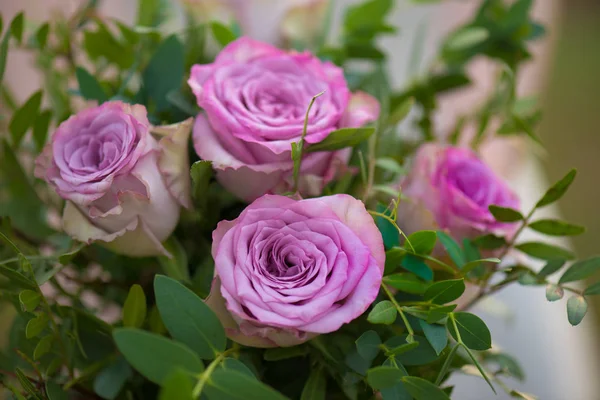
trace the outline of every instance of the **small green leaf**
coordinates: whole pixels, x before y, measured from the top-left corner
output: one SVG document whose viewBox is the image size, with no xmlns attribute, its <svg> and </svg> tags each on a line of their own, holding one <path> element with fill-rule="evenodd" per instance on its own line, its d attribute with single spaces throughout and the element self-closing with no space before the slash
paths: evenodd
<svg viewBox="0 0 600 400">
<path fill-rule="evenodd" d="M 162 275 L 157 275 L 154 284 L 156 300 L 163 322 L 173 337 L 177 340 L 187 345 L 197 353 L 202 359 L 212 359 L 219 353 L 225 351 L 226 339 L 224 329 L 214 312 L 195 294 L 177 281 Z"/>
<path fill-rule="evenodd" d="M 174 369 L 165 379 L 159 395 L 158 400 L 193 400 L 196 398 L 193 394 L 193 388 L 190 375 L 184 370 L 180 369 Z"/>
<path fill-rule="evenodd" d="M 585 279 L 591 276 L 599 270 L 600 270 L 600 256 L 597 256 L 576 262 L 569 267 L 560 278 L 558 283 L 562 284 Z"/>
<path fill-rule="evenodd" d="M 474 269 L 478 267 L 482 263 L 488 262 L 497 264 L 501 262 L 501 260 L 497 258 L 487 258 L 483 259 L 480 259 L 471 261 L 467 263 L 462 267 L 461 272 L 463 276 L 465 276 Z"/>
<path fill-rule="evenodd" d="M 456 325 L 461 338 L 466 347 L 473 350 L 486 350 L 491 348 L 491 335 L 489 330 L 485 323 L 478 317 L 476 315 L 464 312 L 458 312 L 453 314 Z M 458 341 L 458 335 L 452 323 L 452 315 L 447 322 L 447 328 L 454 339 Z"/>
<path fill-rule="evenodd" d="M 404 365 L 408 366 L 423 365 L 428 364 L 439 358 L 439 356 L 425 337 L 418 335 L 412 336 L 413 342 L 417 342 L 418 346 L 396 356 L 396 359 Z M 405 344 L 411 336 L 405 335 L 393 337 L 385 342 L 385 345 L 390 348 L 395 348 L 400 345 Z"/>
<path fill-rule="evenodd" d="M 47 335 L 40 339 L 34 350 L 33 357 L 33 359 L 37 361 L 38 360 L 43 356 L 49 352 L 52 346 L 52 344 L 54 340 L 54 336 L 52 335 Z"/>
<path fill-rule="evenodd" d="M 457 304 L 444 305 L 446 306 L 434 307 L 430 308 L 429 313 L 428 311 L 426 322 L 431 324 L 437 322 L 445 317 L 456 308 Z"/>
<path fill-rule="evenodd" d="M 381 340 L 376 332 L 372 330 L 369 330 L 362 334 L 356 341 L 356 347 L 359 354 L 362 358 L 369 362 L 369 363 L 373 361 L 378 354 L 380 350 Z"/>
<path fill-rule="evenodd" d="M 295 347 L 290 347 L 270 348 L 265 351 L 262 357 L 267 361 L 278 361 L 297 357 L 304 356 L 308 353 L 305 347 L 299 346 L 293 346 Z"/>
<path fill-rule="evenodd" d="M 311 372 L 307 381 L 304 387 L 301 395 L 300 400 L 326 400 L 326 376 L 321 368 L 314 368 Z"/>
<path fill-rule="evenodd" d="M 27 337 L 25 338 L 30 339 L 35 337 L 42 333 L 42 332 L 48 325 L 49 320 L 47 314 L 40 314 L 33 318 L 27 323 L 25 332 Z"/>
<path fill-rule="evenodd" d="M 87 100 L 96 100 L 100 104 L 106 101 L 108 97 L 100 84 L 95 77 L 82 67 L 77 67 L 75 72 L 76 78 L 78 82 L 79 87 L 79 91 L 82 97 Z"/>
<path fill-rule="evenodd" d="M 21 304 L 21 308 L 25 311 L 31 312 L 36 309 L 39 304 L 41 300 L 41 296 L 39 292 L 31 290 L 23 290 L 19 295 L 19 300 Z"/>
<path fill-rule="evenodd" d="M 188 266 L 188 258 L 184 248 L 174 235 L 162 244 L 171 255 L 171 257 L 162 256 L 158 257 L 159 264 L 161 265 L 163 271 L 167 276 L 176 280 L 188 283 L 191 281 L 190 278 Z"/>
<path fill-rule="evenodd" d="M 497 206 L 495 205 L 490 205 L 489 210 L 497 221 L 504 222 L 514 222 L 523 220 L 524 216 L 518 211 L 510 208 Z"/>
<path fill-rule="evenodd" d="M 69 396 L 67 392 L 58 384 L 54 382 L 47 382 L 46 385 L 46 396 L 47 394 L 49 400 L 69 400 Z"/>
<path fill-rule="evenodd" d="M 104 399 L 111 400 L 116 399 L 127 381 L 131 378 L 133 372 L 128 363 L 122 356 L 119 356 L 116 361 L 115 361 L 100 371 L 96 376 L 93 383 L 94 392 Z"/>
<path fill-rule="evenodd" d="M 572 169 L 560 180 L 553 185 L 543 196 L 537 203 L 535 208 L 540 208 L 553 203 L 560 199 L 568 189 L 571 184 L 575 178 L 577 173 L 577 169 Z"/>
<path fill-rule="evenodd" d="M 41 26 L 40 26 L 35 34 L 35 40 L 37 45 L 40 50 L 42 50 L 45 48 L 47 41 L 49 30 L 50 27 L 48 23 L 45 23 Z"/>
<path fill-rule="evenodd" d="M 341 128 L 330 133 L 323 141 L 309 145 L 305 150 L 308 152 L 329 151 L 338 150 L 349 147 L 353 147 L 369 138 L 375 131 L 375 128 L 364 127 L 366 128 Z"/>
<path fill-rule="evenodd" d="M 556 236 L 570 236 L 579 235 L 585 232 L 585 227 L 568 223 L 563 221 L 552 219 L 545 219 L 532 222 L 528 226 L 532 229 L 536 231 L 547 235 Z"/>
<path fill-rule="evenodd" d="M 6 66 L 7 57 L 9 44 L 10 35 L 6 32 L 0 44 L 0 81 L 2 81 Z"/>
<path fill-rule="evenodd" d="M 385 352 L 386 356 L 390 357 L 394 356 L 398 356 L 403 354 L 419 346 L 420 343 L 418 341 L 414 341 L 410 343 L 405 343 L 398 346 L 390 349 Z"/>
<path fill-rule="evenodd" d="M 143 325 L 147 312 L 146 297 L 141 286 L 137 284 L 133 284 L 130 289 L 124 305 L 122 314 L 123 323 L 124 327 L 139 328 Z"/>
<path fill-rule="evenodd" d="M 392 158 L 388 157 L 382 157 L 377 159 L 375 163 L 376 167 L 381 169 L 392 173 L 395 175 L 403 175 L 407 172 L 399 163 L 399 162 Z"/>
<path fill-rule="evenodd" d="M 408 254 L 402 259 L 401 266 L 405 269 L 412 272 L 419 277 L 427 281 L 433 281 L 433 273 L 432 269 L 419 258 L 416 256 Z"/>
<path fill-rule="evenodd" d="M 14 146 L 18 147 L 28 129 L 33 125 L 41 104 L 43 94 L 41 90 L 32 95 L 25 103 L 22 107 L 15 112 L 10 122 L 9 127 Z"/>
<path fill-rule="evenodd" d="M 52 116 L 52 110 L 46 110 L 38 114 L 33 125 L 33 134 L 32 134 L 34 142 L 38 151 L 41 151 L 46 142 L 49 126 Z"/>
<path fill-rule="evenodd" d="M 573 259 L 575 257 L 573 253 L 569 250 L 556 246 L 545 243 L 537 242 L 527 242 L 516 245 L 515 248 L 528 255 L 532 257 L 544 260 L 564 259 L 569 260 Z"/>
<path fill-rule="evenodd" d="M 413 396 L 415 400 L 450 400 L 450 397 L 442 390 L 432 383 L 424 379 L 418 377 L 410 376 L 406 376 L 402 378 L 402 380 L 408 392 Z"/>
<path fill-rule="evenodd" d="M 224 47 L 235 40 L 236 40 L 236 35 L 228 27 L 221 23 L 217 21 L 211 21 L 210 26 L 212 33 L 216 40 L 220 45 Z"/>
<path fill-rule="evenodd" d="M 18 43 L 21 44 L 23 34 L 24 16 L 23 12 L 19 12 L 13 19 L 10 25 L 10 31 L 11 35 L 15 38 Z"/>
<path fill-rule="evenodd" d="M 377 324 L 384 324 L 389 325 L 393 323 L 396 319 L 397 315 L 397 311 L 395 307 L 391 302 L 387 300 L 383 300 L 375 305 L 369 314 L 367 318 L 370 323 Z"/>
<path fill-rule="evenodd" d="M 196 162 L 192 165 L 190 173 L 192 178 L 193 185 L 192 186 L 192 197 L 196 200 L 206 197 L 206 193 L 208 190 L 209 183 L 212 176 L 212 163 L 209 161 L 205 161 L 201 160 Z"/>
<path fill-rule="evenodd" d="M 596 295 L 600 294 L 600 282 L 598 282 L 596 283 L 591 285 L 585 289 L 584 294 L 585 295 Z"/>
<path fill-rule="evenodd" d="M 398 247 L 394 247 L 386 251 L 385 265 L 384 270 L 384 275 L 389 274 L 397 269 L 401 265 L 402 260 L 407 253 L 404 249 Z M 382 219 L 378 220 L 383 224 Z"/>
<path fill-rule="evenodd" d="M 387 121 L 388 125 L 396 125 L 402 121 L 406 118 L 413 107 L 415 102 L 414 98 L 410 97 L 404 100 L 397 105 L 394 109 L 390 110 L 389 116 Z"/>
<path fill-rule="evenodd" d="M 209 399 L 230 400 L 287 400 L 287 398 L 270 387 L 254 378 L 235 370 L 216 369 L 213 373 L 208 381 L 204 391 Z"/>
<path fill-rule="evenodd" d="M 564 290 L 560 287 L 556 285 L 552 284 L 548 284 L 546 287 L 546 299 L 551 302 L 559 300 L 564 296 Z"/>
<path fill-rule="evenodd" d="M 462 250 L 460 246 L 456 241 L 443 231 L 438 231 L 437 234 L 438 238 L 446 250 L 448 254 L 454 263 L 460 268 L 465 264 L 465 257 Z"/>
<path fill-rule="evenodd" d="M 492 234 L 481 236 L 473 240 L 473 243 L 478 247 L 482 249 L 487 249 L 492 250 L 500 248 L 506 246 L 507 244 L 506 240 L 502 237 L 499 237 Z"/>
<path fill-rule="evenodd" d="M 163 41 L 153 55 L 142 75 L 145 90 L 151 98 L 156 104 L 158 111 L 164 110 L 171 105 L 167 98 L 169 92 L 175 91 L 179 89 L 184 76 L 184 48 L 177 36 L 173 35 Z"/>
<path fill-rule="evenodd" d="M 460 279 L 441 281 L 433 283 L 425 292 L 424 299 L 436 304 L 443 304 L 448 303 L 457 299 L 464 293 L 466 287 L 465 286 L 464 279 Z"/>
<path fill-rule="evenodd" d="M 255 378 L 254 373 L 242 362 L 236 359 L 230 357 L 226 357 L 221 364 L 221 367 L 224 369 L 234 370 L 244 374 L 250 377 Z"/>
<path fill-rule="evenodd" d="M 433 250 L 435 246 L 437 239 L 437 235 L 435 231 L 418 231 L 408 236 L 408 241 L 410 245 L 406 244 L 404 247 L 411 250 L 411 244 L 415 254 L 425 255 L 429 255 Z"/>
<path fill-rule="evenodd" d="M 383 281 L 384 283 L 397 289 L 403 292 L 414 294 L 423 294 L 429 285 L 428 283 L 422 281 L 418 277 L 411 273 L 396 273 L 388 276 L 384 276 Z"/>
<path fill-rule="evenodd" d="M 448 343 L 448 337 L 446 329 L 444 326 L 433 324 L 428 324 L 423 320 L 419 319 L 419 323 L 427 339 L 436 353 L 436 354 L 440 355 L 443 350 L 444 350 Z"/>
<path fill-rule="evenodd" d="M 566 262 L 566 260 L 558 259 L 554 259 L 556 260 L 549 260 L 546 264 L 538 274 L 539 279 L 540 278 L 545 278 L 556 272 L 562 268 Z"/>
<path fill-rule="evenodd" d="M 574 326 L 578 325 L 583 319 L 587 311 L 588 306 L 587 302 L 583 296 L 574 295 L 568 299 L 567 304 L 567 308 L 568 320 L 571 325 Z"/>
<path fill-rule="evenodd" d="M 370 386 L 375 390 L 379 390 L 391 387 L 401 382 L 404 375 L 400 369 L 392 367 L 386 366 L 377 366 L 379 367 L 372 368 L 367 371 L 367 381 Z"/>
<path fill-rule="evenodd" d="M 165 379 L 174 369 L 181 368 L 192 374 L 199 374 L 204 370 L 204 366 L 196 354 L 187 347 L 179 343 L 163 337 L 140 330 L 131 328 L 118 328 L 113 331 L 113 337 L 119 350 L 131 365 L 139 372 L 151 381 L 160 385 L 164 382 Z"/>
<path fill-rule="evenodd" d="M 478 45 L 486 41 L 490 35 L 489 31 L 483 27 L 466 27 L 456 32 L 450 36 L 445 45 L 449 50 L 456 51 L 463 51 Z"/>
<path fill-rule="evenodd" d="M 22 274 L 6 266 L 0 265 L 0 275 L 3 275 L 14 283 L 18 284 L 19 288 L 29 288 L 34 289 L 38 286 Z"/>
</svg>

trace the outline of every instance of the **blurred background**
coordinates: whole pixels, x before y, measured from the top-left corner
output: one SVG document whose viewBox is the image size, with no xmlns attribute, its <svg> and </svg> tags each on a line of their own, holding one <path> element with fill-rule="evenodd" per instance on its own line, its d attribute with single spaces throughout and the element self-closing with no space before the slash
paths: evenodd
<svg viewBox="0 0 600 400">
<path fill-rule="evenodd" d="M 484 155 L 521 195 L 524 210 L 531 205 L 548 185 L 563 176 L 570 167 L 578 167 L 579 175 L 568 195 L 560 203 L 560 210 L 550 209 L 549 214 L 559 214 L 568 221 L 587 226 L 588 232 L 570 243 L 581 258 L 600 252 L 597 240 L 600 235 L 600 187 L 598 183 L 600 164 L 600 136 L 597 132 L 600 120 L 600 0 L 534 0 L 534 15 L 548 28 L 548 35 L 534 46 L 534 59 L 521 77 L 519 90 L 524 93 L 536 93 L 541 101 L 544 114 L 539 134 L 547 151 L 543 152 L 522 140 L 506 140 L 490 142 L 484 149 Z M 600 368 L 600 348 L 598 338 L 600 330 L 600 302 L 596 299 L 583 323 L 574 328 L 567 323 L 565 301 L 547 303 L 543 288 L 523 288 L 515 285 L 479 307 L 493 333 L 494 344 L 517 357 L 522 364 L 527 380 L 523 383 L 515 382 L 510 384 L 524 391 L 537 394 L 542 400 L 600 400 L 600 381 L 596 378 Z M 390 55 L 390 67 L 396 88 L 412 80 L 409 58 L 420 31 L 424 29 L 426 39 L 421 46 L 425 61 L 435 54 L 440 39 L 462 21 L 471 16 L 481 0 L 448 0 L 426 5 L 415 5 L 416 1 L 398 0 L 392 21 L 400 28 L 401 36 L 387 39 L 383 43 Z M 451 96 L 443 102 L 439 119 L 449 124 L 460 110 L 467 109 L 490 88 L 486 84 L 493 73 L 484 62 L 475 61 L 471 73 L 476 79 L 475 89 Z M 25 10 L 27 18 L 45 20 L 54 12 L 67 12 L 75 7 L 78 1 L 64 0 L 0 0 L 0 9 L 5 22 L 19 11 Z M 39 77 L 30 67 L 32 61 L 27 54 L 14 54 L 9 57 L 5 78 L 22 102 L 39 86 Z M 453 398 L 460 400 L 505 399 L 507 395 L 494 396 L 482 380 L 458 375 L 453 381 L 457 386 Z M 133 21 L 137 0 L 103 0 L 102 9 L 105 14 L 129 22 Z M 271 0 L 247 0 L 258 19 L 272 16 Z M 10 321 L 7 311 L 0 308 L 0 345 L 4 344 Z M 334 0 L 333 28 L 338 24 L 342 10 L 355 0 Z M 259 24 L 253 35 L 263 39 L 269 32 L 261 32 Z M 281 5 L 287 0 L 277 0 Z"/>
</svg>

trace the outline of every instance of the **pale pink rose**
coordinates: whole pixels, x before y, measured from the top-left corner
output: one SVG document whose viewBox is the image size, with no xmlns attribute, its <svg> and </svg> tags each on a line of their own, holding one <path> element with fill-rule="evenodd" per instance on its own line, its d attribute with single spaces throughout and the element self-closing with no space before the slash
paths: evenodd
<svg viewBox="0 0 600 400">
<path fill-rule="evenodd" d="M 107 102 L 100 106 L 87 109 L 71 117 L 60 125 L 36 161 L 35 175 L 51 184 L 62 198 L 67 200 L 63 214 L 63 229 L 74 238 L 85 243 L 100 241 L 114 251 L 131 256 L 169 255 L 161 243 L 168 238 L 177 225 L 181 206 L 191 207 L 189 191 L 189 165 L 187 151 L 187 143 L 191 127 L 191 120 L 174 125 L 154 128 L 148 121 L 145 107 L 117 102 Z"/>
<path fill-rule="evenodd" d="M 440 228 L 448 230 L 456 239 L 470 238 L 489 233 L 504 236 L 511 236 L 519 224 L 498 222 L 489 211 L 489 206 L 494 205 L 516 209 L 519 207 L 519 199 L 511 189 L 470 149 L 430 143 L 419 148 L 408 176 L 401 184 L 403 194 L 409 197 L 401 208 L 399 216 L 403 226 L 409 231 L 424 229 L 431 229 L 433 224 Z"/>
<path fill-rule="evenodd" d="M 342 69 L 328 62 L 323 62 L 309 53 L 286 52 L 266 44 L 243 37 L 231 43 L 220 53 L 212 64 L 194 65 L 188 82 L 204 112 L 197 117 L 194 128 L 193 138 L 195 150 L 202 159 L 211 161 L 217 172 L 217 178 L 224 187 L 245 201 L 251 201 L 267 193 L 281 193 L 291 190 L 293 165 L 290 146 L 301 139 L 306 111 L 312 97 L 324 91 L 311 108 L 305 142 L 307 146 L 321 142 L 334 130 L 345 127 L 360 127 L 376 119 L 379 113 L 379 103 L 367 93 L 350 93 Z M 319 195 L 323 185 L 335 178 L 338 167 L 347 164 L 351 150 L 347 148 L 339 151 L 306 153 L 302 163 L 301 175 L 303 180 L 301 187 L 302 194 Z"/>
<path fill-rule="evenodd" d="M 213 233 L 212 255 L 215 261 L 215 280 L 207 303 L 217 314 L 225 327 L 229 338 L 244 345 L 256 347 L 292 346 L 303 342 L 319 334 L 333 332 L 364 313 L 377 296 L 382 279 L 385 257 L 382 236 L 362 202 L 348 195 L 337 195 L 297 201 L 283 196 L 265 195 L 248 206 L 235 221 L 221 221 Z"/>
</svg>

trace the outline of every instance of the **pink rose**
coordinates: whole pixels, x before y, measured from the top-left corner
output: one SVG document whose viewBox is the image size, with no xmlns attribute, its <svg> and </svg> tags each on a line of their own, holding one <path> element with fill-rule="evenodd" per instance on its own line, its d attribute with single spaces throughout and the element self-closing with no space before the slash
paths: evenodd
<svg viewBox="0 0 600 400">
<path fill-rule="evenodd" d="M 332 332 L 361 315 L 376 298 L 381 283 L 385 259 L 382 237 L 362 202 L 348 195 L 339 195 L 296 201 L 284 196 L 265 195 L 248 206 L 235 221 L 221 221 L 213 234 L 212 254 L 215 261 L 215 280 L 207 303 L 218 315 L 231 339 L 244 345 L 259 347 L 292 346 L 303 342 L 319 334 Z"/>
<path fill-rule="evenodd" d="M 272 46 L 243 37 L 230 44 L 220 53 L 213 64 L 193 66 L 189 83 L 205 113 L 198 116 L 194 125 L 193 140 L 196 151 L 202 159 L 212 161 L 219 181 L 227 189 L 244 200 L 251 201 L 267 193 L 279 193 L 291 190 L 293 164 L 291 158 L 291 144 L 300 140 L 307 108 L 312 97 L 321 92 L 326 92 L 317 99 L 310 112 L 308 129 L 305 141 L 307 145 L 320 142 L 336 129 L 344 127 L 358 127 L 375 120 L 379 112 L 378 101 L 364 93 L 350 94 L 341 69 L 328 62 L 323 62 L 308 53 L 285 52 Z M 302 174 L 301 192 L 318 196 L 323 185 L 334 178 L 338 166 L 347 164 L 351 149 L 344 149 L 336 152 L 315 152 L 306 154 L 302 163 Z"/>
<path fill-rule="evenodd" d="M 114 251 L 133 256 L 168 254 L 161 242 L 167 239 L 177 225 L 181 205 L 191 207 L 189 195 L 189 166 L 187 152 L 187 142 L 191 127 L 191 120 L 174 125 L 161 127 L 152 127 L 146 116 L 146 108 L 140 105 L 130 105 L 119 102 L 110 102 L 85 110 L 71 117 L 60 125 L 36 161 L 36 176 L 49 182 L 66 202 L 63 217 L 63 229 L 77 240 L 88 243 L 99 240 L 103 242 Z"/>
<path fill-rule="evenodd" d="M 425 144 L 418 151 L 409 175 L 401 185 L 403 193 L 409 197 L 410 204 L 405 206 L 399 215 L 408 231 L 427 228 L 423 226 L 414 226 L 425 221 L 421 206 L 431 213 L 434 221 L 440 228 L 449 230 L 456 239 L 479 236 L 488 233 L 509 237 L 519 225 L 514 223 L 503 223 L 496 221 L 488 209 L 490 205 L 494 205 L 516 209 L 519 207 L 519 200 L 512 190 L 470 149 L 434 144 Z"/>
</svg>

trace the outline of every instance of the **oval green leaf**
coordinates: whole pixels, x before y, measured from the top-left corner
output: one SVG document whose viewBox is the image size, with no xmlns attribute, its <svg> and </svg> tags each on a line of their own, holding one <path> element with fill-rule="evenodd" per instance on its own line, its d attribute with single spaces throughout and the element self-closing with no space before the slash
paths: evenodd
<svg viewBox="0 0 600 400">
<path fill-rule="evenodd" d="M 141 286 L 137 284 L 131 285 L 131 287 L 123 308 L 123 325 L 126 327 L 138 328 L 143 325 L 146 315 L 147 310 L 146 301 L 146 297 Z"/>
<path fill-rule="evenodd" d="M 368 321 L 374 324 L 382 324 L 389 325 L 393 323 L 396 319 L 397 315 L 397 311 L 395 307 L 391 302 L 387 300 L 383 300 L 375 305 L 367 317 Z"/>
<path fill-rule="evenodd" d="M 467 348 L 474 350 L 486 350 L 491 348 L 491 334 L 485 323 L 476 315 L 464 312 L 458 312 L 453 314 L 456 325 L 462 341 Z M 447 328 L 454 339 L 458 341 L 458 336 L 452 322 L 452 314 L 447 321 Z"/>
<path fill-rule="evenodd" d="M 459 298 L 464 292 L 466 287 L 463 279 L 440 281 L 435 283 L 428 287 L 424 295 L 425 300 L 431 301 L 432 303 L 439 304 L 446 304 Z"/>
<path fill-rule="evenodd" d="M 559 280 L 559 284 L 582 280 L 587 278 L 591 276 L 599 270 L 600 270 L 600 256 L 597 256 L 576 262 L 567 269 L 564 273 Z"/>
</svg>

